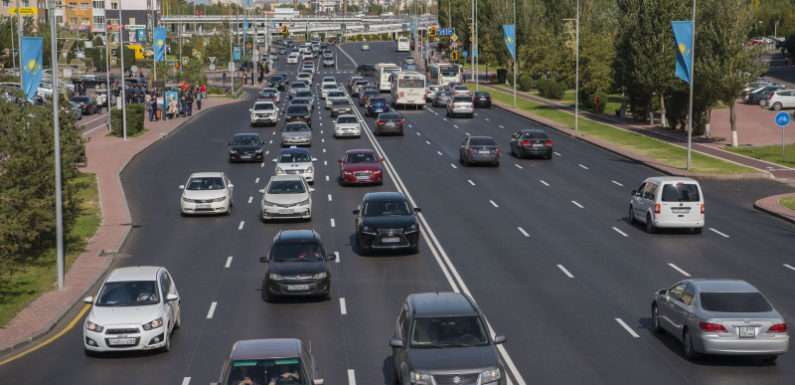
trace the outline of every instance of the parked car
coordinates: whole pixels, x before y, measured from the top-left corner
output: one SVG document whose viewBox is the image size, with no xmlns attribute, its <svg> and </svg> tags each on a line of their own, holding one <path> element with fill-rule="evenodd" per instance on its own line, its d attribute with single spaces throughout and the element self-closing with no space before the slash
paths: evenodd
<svg viewBox="0 0 795 385">
<path fill-rule="evenodd" d="M 139 350 L 152 350 L 157 349 L 168 352 L 171 348 L 171 334 L 181 326 L 181 299 L 174 280 L 166 268 L 157 266 L 132 266 L 114 269 L 105 279 L 95 296 L 85 297 L 82 302 L 93 305 L 83 324 L 83 344 L 86 354 Z"/>
<path fill-rule="evenodd" d="M 771 93 L 785 88 L 781 85 L 770 85 L 768 86 L 764 86 L 754 90 L 744 96 L 745 103 L 753 105 L 766 105 Z"/>
<path fill-rule="evenodd" d="M 80 105 L 81 110 L 83 115 L 92 115 L 97 113 L 99 109 L 97 105 L 94 100 L 87 96 L 74 96 L 70 98 L 70 101 L 74 102 Z"/>
<path fill-rule="evenodd" d="M 472 118 L 474 113 L 474 108 L 471 96 L 453 96 L 449 101 L 447 105 L 447 117 L 454 117 L 463 115 L 467 117 Z"/>
<path fill-rule="evenodd" d="M 370 117 L 374 117 L 381 113 L 389 111 L 389 107 L 388 106 L 385 98 L 377 97 L 368 98 L 366 105 L 366 115 Z"/>
<path fill-rule="evenodd" d="M 293 174 L 286 174 L 284 175 L 275 175 L 270 178 L 265 188 L 261 190 L 263 194 L 261 201 L 261 219 L 265 221 L 277 219 L 296 219 L 311 220 L 312 206 L 311 192 L 315 190 L 310 188 L 305 180 L 301 175 Z"/>
<path fill-rule="evenodd" d="M 419 208 L 412 207 L 404 195 L 399 192 L 372 192 L 364 195 L 363 199 L 358 208 L 353 211 L 355 217 L 356 245 L 360 254 L 367 254 L 374 250 L 394 250 L 407 249 L 413 254 L 418 253 L 419 241 L 419 230 L 416 217 Z"/>
<path fill-rule="evenodd" d="M 464 165 L 483 164 L 489 164 L 495 166 L 499 166 L 501 152 L 495 140 L 489 136 L 473 136 L 467 135 L 459 148 L 459 162 Z"/>
<path fill-rule="evenodd" d="M 319 235 L 313 230 L 282 230 L 274 237 L 272 246 L 269 251 L 267 256 L 261 257 L 260 261 L 268 264 L 262 288 L 263 297 L 267 302 L 279 297 L 311 296 L 329 299 L 331 286 L 331 273 L 328 265 L 329 261 L 335 259 L 333 254 L 327 254 Z"/>
<path fill-rule="evenodd" d="M 258 133 L 239 133 L 234 135 L 233 135 L 228 144 L 228 154 L 230 162 L 241 161 L 256 161 L 261 162 L 263 159 L 263 153 L 265 146 L 265 142 Z"/>
<path fill-rule="evenodd" d="M 279 156 L 272 160 L 276 163 L 274 171 L 275 175 L 299 175 L 311 185 L 314 181 L 314 171 L 313 162 L 317 161 L 308 150 L 300 148 L 289 148 L 281 150 Z"/>
<path fill-rule="evenodd" d="M 784 319 L 757 288 L 742 280 L 720 279 L 685 279 L 666 289 L 660 289 L 654 293 L 651 308 L 652 329 L 656 332 L 667 332 L 682 343 L 684 357 L 690 360 L 697 358 L 700 354 L 723 355 L 739 355 L 760 356 L 769 363 L 774 363 L 780 355 L 788 352 L 789 344 L 788 328 Z"/>
<path fill-rule="evenodd" d="M 345 114 L 343 115 L 339 115 L 334 122 L 334 138 L 345 137 L 360 137 L 362 132 L 361 125 L 357 117 L 351 114 Z"/>
<path fill-rule="evenodd" d="M 355 149 L 347 151 L 342 159 L 338 160 L 339 168 L 339 182 L 344 185 L 365 184 L 374 184 L 381 185 L 383 182 L 383 169 L 382 165 L 383 159 L 376 155 L 374 151 L 370 149 Z"/>
<path fill-rule="evenodd" d="M 700 184 L 695 179 L 680 177 L 652 177 L 645 180 L 637 190 L 633 190 L 629 206 L 629 219 L 631 223 L 640 222 L 645 224 L 647 232 L 653 233 L 662 228 L 688 228 L 694 233 L 700 233 L 705 225 L 704 198 Z"/>
<path fill-rule="evenodd" d="M 180 184 L 179 188 L 182 192 L 180 202 L 181 212 L 183 215 L 192 214 L 230 214 L 233 201 L 233 196 L 234 186 L 223 172 L 198 172 L 190 175 L 184 186 Z"/>
<path fill-rule="evenodd" d="M 385 112 L 378 114 L 375 124 L 374 134 L 379 135 L 390 134 L 403 135 L 406 123 L 406 119 L 396 112 Z"/>
<path fill-rule="evenodd" d="M 788 109 L 795 108 L 795 89 L 785 89 L 771 92 L 766 103 L 769 108 L 773 110 L 778 111 L 782 109 Z"/>
<path fill-rule="evenodd" d="M 473 96 L 473 101 L 474 107 L 479 108 L 490 108 L 492 103 L 491 101 L 491 97 L 489 93 L 484 91 L 476 91 Z"/>
<path fill-rule="evenodd" d="M 392 338 L 389 343 L 392 350 L 392 366 L 395 371 L 396 384 L 472 384 L 505 385 L 508 380 L 497 346 L 505 342 L 505 337 L 498 335 L 492 338 L 485 317 L 473 299 L 466 294 L 450 292 L 411 293 L 402 305 L 395 324 Z"/>
<path fill-rule="evenodd" d="M 311 146 L 312 134 L 311 127 L 307 125 L 304 121 L 301 120 L 297 121 L 290 121 L 285 124 L 281 132 L 281 146 Z"/>
<path fill-rule="evenodd" d="M 552 158 L 553 152 L 553 142 L 548 136 L 544 130 L 531 128 L 529 129 L 520 129 L 516 131 L 511 135 L 510 144 L 511 155 L 522 158 L 531 156 L 542 157 L 548 160 Z"/>
<path fill-rule="evenodd" d="M 290 385 L 324 385 L 324 380 L 318 375 L 311 349 L 300 340 L 291 338 L 289 339 L 258 339 L 242 340 L 235 342 L 229 355 L 229 357 L 225 360 L 218 385 L 235 385 L 246 384 L 259 385 L 280 384 L 284 383 Z"/>
</svg>

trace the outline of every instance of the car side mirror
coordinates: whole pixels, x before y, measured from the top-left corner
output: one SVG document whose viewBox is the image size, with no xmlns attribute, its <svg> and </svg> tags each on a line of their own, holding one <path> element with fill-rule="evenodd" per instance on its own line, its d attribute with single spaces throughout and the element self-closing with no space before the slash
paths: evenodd
<svg viewBox="0 0 795 385">
<path fill-rule="evenodd" d="M 494 344 L 502 344 L 506 342 L 506 337 L 504 336 L 499 335 L 494 337 Z"/>
<path fill-rule="evenodd" d="M 263 263 L 268 263 L 269 261 L 267 256 L 261 256 L 259 259 L 260 262 Z"/>
<path fill-rule="evenodd" d="M 185 188 L 185 186 L 183 185 L 179 185 L 179 187 L 177 187 L 181 190 L 184 190 Z"/>
<path fill-rule="evenodd" d="M 248 110 L 250 111 L 248 112 L 252 112 L 253 114 L 254 110 L 253 108 Z"/>
<path fill-rule="evenodd" d="M 390 340 L 390 346 L 393 348 L 402 348 L 404 345 L 402 340 L 398 338 L 394 338 Z"/>
<path fill-rule="evenodd" d="M 167 294 L 166 299 L 167 303 L 168 302 L 178 301 L 179 300 L 179 296 L 176 294 Z"/>
<path fill-rule="evenodd" d="M 360 211 L 359 209 L 355 209 L 351 212 L 355 215 L 359 215 Z"/>
<path fill-rule="evenodd" d="M 87 296 L 83 298 L 83 302 L 87 304 L 92 304 L 94 300 L 94 297 L 92 296 Z"/>
</svg>

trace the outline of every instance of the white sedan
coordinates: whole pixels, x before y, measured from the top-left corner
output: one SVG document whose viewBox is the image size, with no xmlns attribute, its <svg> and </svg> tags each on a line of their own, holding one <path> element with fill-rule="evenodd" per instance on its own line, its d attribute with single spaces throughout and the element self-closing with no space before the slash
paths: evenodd
<svg viewBox="0 0 795 385">
<path fill-rule="evenodd" d="M 282 150 L 278 158 L 272 159 L 276 163 L 275 172 L 276 175 L 285 175 L 294 174 L 302 176 L 307 183 L 314 183 L 314 169 L 313 162 L 318 160 L 312 157 L 309 151 L 302 148 L 291 147 Z"/>
<path fill-rule="evenodd" d="M 311 220 L 312 205 L 311 192 L 315 190 L 308 186 L 303 177 L 299 175 L 291 174 L 293 175 L 280 175 L 272 176 L 264 189 L 260 190 L 263 194 L 261 202 L 261 217 L 263 221 L 278 219 L 296 219 Z"/>
<path fill-rule="evenodd" d="M 181 211 L 183 215 L 194 214 L 214 214 L 218 213 L 229 214 L 231 210 L 234 185 L 230 181 L 223 172 L 201 172 L 191 174 L 185 185 L 178 186 L 182 192 L 180 203 Z"/>
<path fill-rule="evenodd" d="M 84 302 L 93 305 L 83 324 L 83 343 L 86 354 L 106 352 L 160 349 L 167 352 L 171 347 L 171 333 L 181 326 L 180 296 L 173 279 L 165 268 L 156 266 L 136 266 L 119 268 L 112 271 L 103 283 L 95 297 L 91 296 L 84 298 Z"/>
<path fill-rule="evenodd" d="M 349 114 L 345 114 L 337 117 L 336 121 L 334 123 L 334 137 L 361 137 L 361 125 L 359 121 L 356 116 Z"/>
</svg>

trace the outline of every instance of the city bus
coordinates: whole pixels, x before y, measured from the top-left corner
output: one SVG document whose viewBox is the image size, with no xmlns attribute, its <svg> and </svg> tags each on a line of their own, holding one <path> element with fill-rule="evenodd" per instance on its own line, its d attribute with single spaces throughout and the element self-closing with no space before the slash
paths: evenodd
<svg viewBox="0 0 795 385">
<path fill-rule="evenodd" d="M 391 89 L 392 103 L 394 107 L 407 106 L 419 106 L 421 107 L 425 105 L 425 93 L 426 79 L 424 75 L 420 73 L 412 71 L 406 71 L 404 72 L 398 72 L 391 75 Z"/>
<path fill-rule="evenodd" d="M 390 75 L 397 72 L 400 72 L 401 70 L 399 66 L 393 63 L 377 63 L 375 66 L 376 78 L 378 81 L 378 85 L 379 91 L 384 92 L 388 92 L 391 90 Z"/>
<path fill-rule="evenodd" d="M 459 65 L 447 63 L 434 63 L 429 66 L 428 73 L 428 82 L 433 85 L 445 86 L 453 82 L 459 83 L 462 82 L 462 77 Z"/>
<path fill-rule="evenodd" d="M 399 37 L 396 43 L 396 51 L 399 52 L 410 52 L 411 46 L 410 41 L 408 37 L 402 36 L 400 37 Z"/>
</svg>

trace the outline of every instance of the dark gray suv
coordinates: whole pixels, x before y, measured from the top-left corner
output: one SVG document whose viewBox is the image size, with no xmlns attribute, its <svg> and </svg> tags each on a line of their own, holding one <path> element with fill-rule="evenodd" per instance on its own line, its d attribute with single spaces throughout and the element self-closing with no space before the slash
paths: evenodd
<svg viewBox="0 0 795 385">
<path fill-rule="evenodd" d="M 393 363 L 397 383 L 401 385 L 505 385 L 506 381 L 503 363 L 495 346 L 505 342 L 505 336 L 491 337 L 484 318 L 474 301 L 466 295 L 452 292 L 436 292 L 434 293 L 416 293 L 408 296 L 401 310 L 395 325 L 395 331 L 391 342 Z"/>
</svg>

